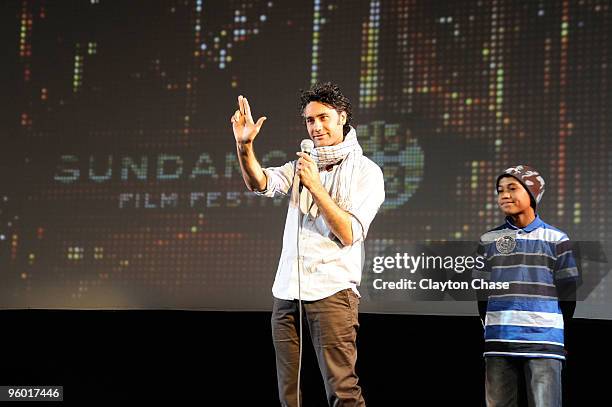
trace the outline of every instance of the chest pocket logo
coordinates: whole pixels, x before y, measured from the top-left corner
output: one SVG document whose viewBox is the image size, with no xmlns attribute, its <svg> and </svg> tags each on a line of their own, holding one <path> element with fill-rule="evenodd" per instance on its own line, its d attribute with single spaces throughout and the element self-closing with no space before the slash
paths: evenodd
<svg viewBox="0 0 612 407">
<path fill-rule="evenodd" d="M 507 254 L 512 252 L 515 249 L 516 245 L 516 240 L 514 237 L 506 235 L 501 237 L 496 240 L 496 247 L 499 252 L 503 254 Z"/>
</svg>

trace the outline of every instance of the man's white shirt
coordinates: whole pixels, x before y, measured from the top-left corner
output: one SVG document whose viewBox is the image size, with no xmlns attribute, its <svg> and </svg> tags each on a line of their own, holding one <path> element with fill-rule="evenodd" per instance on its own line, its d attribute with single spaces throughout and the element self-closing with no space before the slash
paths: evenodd
<svg viewBox="0 0 612 407">
<path fill-rule="evenodd" d="M 353 241 L 351 245 L 344 246 L 328 227 L 321 212 L 315 218 L 305 209 L 306 214 L 300 215 L 300 207 L 290 204 L 287 213 L 283 239 L 283 246 L 275 279 L 272 290 L 274 297 L 286 300 L 298 299 L 298 264 L 297 247 L 299 218 L 303 219 L 299 241 L 301 266 L 300 287 L 301 299 L 308 301 L 323 299 L 343 289 L 351 288 L 359 295 L 357 287 L 360 283 L 362 270 L 365 259 L 364 241 L 372 221 L 385 198 L 383 174 L 379 166 L 365 156 L 361 156 L 359 164 L 355 166 L 353 177 L 358 180 L 351 189 L 351 208 L 347 211 L 351 216 Z M 278 167 L 263 168 L 267 178 L 266 190 L 255 193 L 268 197 L 290 194 L 294 178 L 295 160 Z M 329 193 L 339 165 L 334 165 L 330 171 L 323 171 L 319 173 L 322 184 Z M 301 194 L 311 194 L 304 186 Z M 300 203 L 307 200 L 300 198 Z"/>
</svg>

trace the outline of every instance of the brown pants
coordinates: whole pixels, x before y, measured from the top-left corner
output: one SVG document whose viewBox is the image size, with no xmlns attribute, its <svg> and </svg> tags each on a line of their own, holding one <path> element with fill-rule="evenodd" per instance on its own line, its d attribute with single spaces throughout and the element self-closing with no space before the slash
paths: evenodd
<svg viewBox="0 0 612 407">
<path fill-rule="evenodd" d="M 326 298 L 316 301 L 303 301 L 303 319 L 307 325 L 317 357 L 319 366 L 324 382 L 329 406 L 338 407 L 343 406 L 365 406 L 355 369 L 357 355 L 356 338 L 359 326 L 358 319 L 358 311 L 359 297 L 350 289 L 346 289 Z M 271 321 L 276 360 L 279 395 L 282 407 L 297 407 L 297 380 L 299 349 L 299 338 L 297 329 L 299 324 L 298 300 L 290 301 L 274 298 L 274 303 Z"/>
</svg>

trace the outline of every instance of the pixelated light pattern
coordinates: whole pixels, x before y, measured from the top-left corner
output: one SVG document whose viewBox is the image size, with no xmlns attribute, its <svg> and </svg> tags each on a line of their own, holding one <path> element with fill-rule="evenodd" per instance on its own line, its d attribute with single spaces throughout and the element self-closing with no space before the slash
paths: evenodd
<svg viewBox="0 0 612 407">
<path fill-rule="evenodd" d="M 383 79 L 379 73 L 379 66 L 378 62 L 379 56 L 380 26 L 380 12 L 381 4 L 380 0 L 371 0 L 368 21 L 364 23 L 362 31 L 363 35 L 362 40 L 363 52 L 361 56 L 361 70 L 359 96 L 359 107 L 364 108 L 376 108 L 378 99 L 378 88 Z"/>
<path fill-rule="evenodd" d="M 314 84 L 318 81 L 318 77 L 320 58 L 320 44 L 321 28 L 325 21 L 321 14 L 321 0 L 313 0 L 312 37 L 311 64 L 311 78 L 310 83 Z"/>
<path fill-rule="evenodd" d="M 385 180 L 386 196 L 382 207 L 383 211 L 395 210 L 404 206 L 416 192 L 422 180 L 424 168 L 424 153 L 417 140 L 413 137 L 410 129 L 398 123 L 387 123 L 383 121 L 376 121 L 366 125 L 360 125 L 356 127 L 364 153 L 368 156 L 382 168 Z"/>
<path fill-rule="evenodd" d="M 12 120 L 4 134 L 8 141 L 0 153 L 10 165 L 6 191 L 0 191 L 0 269 L 14 289 L 0 300 L 14 299 L 23 306 L 148 307 L 185 306 L 231 308 L 235 298 L 245 299 L 240 307 L 266 309 L 279 253 L 286 201 L 262 199 L 245 190 L 228 121 L 238 94 L 245 93 L 253 102 L 254 116 L 269 115 L 258 140 L 257 153 L 263 165 L 279 165 L 293 158 L 298 140 L 307 136 L 295 110 L 295 91 L 321 80 L 337 80 L 354 103 L 354 123 L 365 155 L 380 165 L 385 177 L 387 198 L 368 235 L 368 254 L 408 241 L 472 240 L 504 220 L 496 203 L 495 178 L 503 169 L 522 162 L 538 168 L 547 180 L 547 190 L 539 210 L 544 220 L 567 231 L 573 239 L 611 241 L 612 221 L 606 192 L 612 187 L 612 163 L 610 143 L 610 3 L 605 0 L 507 2 L 500 0 L 430 2 L 422 0 L 314 0 L 305 2 L 170 0 L 158 7 L 94 0 L 71 2 L 19 0 L 10 4 L 15 19 L 12 50 L 18 79 L 9 91 L 22 96 L 2 106 Z M 119 9 L 123 12 L 111 24 L 106 17 Z M 55 299 L 46 296 L 50 285 L 59 290 Z"/>
<path fill-rule="evenodd" d="M 233 6 L 233 23 L 225 24 L 220 31 L 209 31 L 203 25 L 204 9 L 202 0 L 196 0 L 195 8 L 194 35 L 194 41 L 195 45 L 194 56 L 199 58 L 203 69 L 208 61 L 212 61 L 221 70 L 226 69 L 233 60 L 233 54 L 235 47 L 247 41 L 253 36 L 259 35 L 267 20 L 267 12 L 275 5 L 270 1 L 265 3 L 264 7 L 256 7 L 260 12 L 253 12 L 254 5 L 250 2 L 236 1 L 227 2 Z"/>
</svg>

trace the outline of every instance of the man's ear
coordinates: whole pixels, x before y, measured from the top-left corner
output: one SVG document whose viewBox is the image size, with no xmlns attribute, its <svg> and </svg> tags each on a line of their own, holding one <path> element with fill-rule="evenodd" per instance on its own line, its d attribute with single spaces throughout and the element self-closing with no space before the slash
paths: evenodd
<svg viewBox="0 0 612 407">
<path fill-rule="evenodd" d="M 346 111 L 345 113 L 344 111 L 340 113 L 340 123 L 341 125 L 345 125 L 346 124 L 347 116 Z"/>
</svg>

